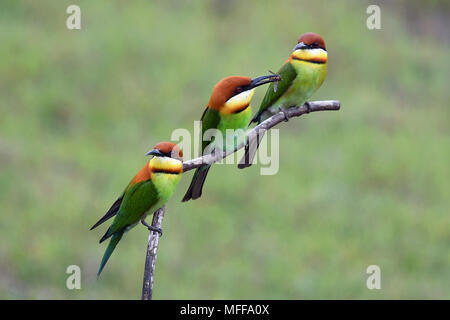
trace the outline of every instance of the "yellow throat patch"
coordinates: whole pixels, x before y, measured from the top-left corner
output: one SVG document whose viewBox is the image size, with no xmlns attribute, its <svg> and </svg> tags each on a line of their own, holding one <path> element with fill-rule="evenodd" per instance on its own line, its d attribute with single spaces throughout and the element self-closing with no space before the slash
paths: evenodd
<svg viewBox="0 0 450 320">
<path fill-rule="evenodd" d="M 167 157 L 155 157 L 149 161 L 149 168 L 152 176 L 156 173 L 178 174 L 183 172 L 183 166 L 181 161 L 173 158 Z"/>
<path fill-rule="evenodd" d="M 327 52 L 320 48 L 316 48 L 318 49 L 300 49 L 296 50 L 292 53 L 290 58 L 293 60 L 297 60 L 315 63 L 322 64 L 327 63 Z"/>
<path fill-rule="evenodd" d="M 224 106 L 220 111 L 221 114 L 229 114 L 236 113 L 245 109 L 249 106 L 250 103 L 254 93 L 254 89 L 250 89 L 252 90 L 247 90 L 234 96 L 228 100 L 226 102 Z"/>
</svg>

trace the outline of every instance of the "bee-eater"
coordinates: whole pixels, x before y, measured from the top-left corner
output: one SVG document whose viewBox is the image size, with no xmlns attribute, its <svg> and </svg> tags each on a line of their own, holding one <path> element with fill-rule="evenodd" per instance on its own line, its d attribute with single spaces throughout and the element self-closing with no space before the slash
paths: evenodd
<svg viewBox="0 0 450 320">
<path fill-rule="evenodd" d="M 125 189 L 123 193 L 114 203 L 108 211 L 91 229 L 91 230 L 115 215 L 115 218 L 105 234 L 101 239 L 100 243 L 112 236 L 102 260 L 98 272 L 99 276 L 115 248 L 125 232 L 137 225 L 139 221 L 150 230 L 161 233 L 163 231 L 148 224 L 144 221 L 148 213 L 152 213 L 164 206 L 173 193 L 177 184 L 180 180 L 183 169 L 182 160 L 182 151 L 176 144 L 169 142 L 160 142 L 153 149 L 146 154 L 154 156 L 136 175 L 131 181 Z"/>
<path fill-rule="evenodd" d="M 226 77 L 217 83 L 214 88 L 209 102 L 201 118 L 202 126 L 202 138 L 206 130 L 215 129 L 219 130 L 223 137 L 223 141 L 227 141 L 226 132 L 227 129 L 246 129 L 251 118 L 251 108 L 250 103 L 256 87 L 271 82 L 280 80 L 280 76 L 271 74 L 273 75 L 259 77 L 252 79 L 247 77 L 237 76 Z M 196 199 L 201 196 L 203 187 L 206 177 L 211 165 L 205 165 L 196 169 L 190 185 L 185 195 L 182 200 L 184 202 L 192 199 Z M 206 148 L 210 149 L 214 142 L 214 141 L 202 141 L 202 154 Z"/>
<path fill-rule="evenodd" d="M 251 121 L 260 123 L 270 117 L 274 114 L 294 106 L 302 106 L 306 101 L 321 85 L 326 77 L 327 69 L 327 53 L 325 43 L 321 36 L 315 33 L 304 33 L 298 40 L 298 44 L 295 46 L 291 55 L 285 62 L 278 72 L 282 79 L 277 84 L 275 88 L 273 82 L 268 88 L 258 111 Z M 238 168 L 244 168 L 251 165 L 248 160 L 253 158 L 254 154 L 250 158 L 248 146 L 245 153 L 246 163 L 240 163 Z"/>
</svg>

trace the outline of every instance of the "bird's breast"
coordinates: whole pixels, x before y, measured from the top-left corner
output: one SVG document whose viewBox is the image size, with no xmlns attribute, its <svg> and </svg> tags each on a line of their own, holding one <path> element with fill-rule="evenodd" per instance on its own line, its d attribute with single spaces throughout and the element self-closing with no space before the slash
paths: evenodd
<svg viewBox="0 0 450 320">
<path fill-rule="evenodd" d="M 176 186 L 180 180 L 183 169 L 181 161 L 173 158 L 167 157 L 155 157 L 149 162 L 150 176 L 152 181 L 158 192 L 161 201 L 166 201 L 170 198 L 174 191 Z"/>
<path fill-rule="evenodd" d="M 246 107 L 238 112 L 234 113 L 226 114 L 221 114 L 221 119 L 219 123 L 218 128 L 224 134 L 226 134 L 226 129 L 243 129 L 247 127 L 249 122 L 251 118 L 251 106 L 247 105 Z"/>
<path fill-rule="evenodd" d="M 175 189 L 181 178 L 181 174 L 161 173 L 152 173 L 152 181 L 154 184 L 158 193 L 160 200 L 164 203 L 171 197 Z"/>
</svg>

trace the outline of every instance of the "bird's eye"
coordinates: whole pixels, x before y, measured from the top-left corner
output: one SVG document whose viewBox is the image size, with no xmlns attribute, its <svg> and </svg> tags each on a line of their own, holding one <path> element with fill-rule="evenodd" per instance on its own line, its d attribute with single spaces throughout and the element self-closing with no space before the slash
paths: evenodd
<svg viewBox="0 0 450 320">
<path fill-rule="evenodd" d="M 235 90 L 235 93 L 239 93 L 242 92 L 242 88 L 241 87 L 237 87 Z"/>
</svg>

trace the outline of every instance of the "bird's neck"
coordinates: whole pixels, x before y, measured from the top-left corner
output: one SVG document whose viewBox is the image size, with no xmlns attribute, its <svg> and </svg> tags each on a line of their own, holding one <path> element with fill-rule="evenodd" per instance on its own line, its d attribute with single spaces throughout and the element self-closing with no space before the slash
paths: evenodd
<svg viewBox="0 0 450 320">
<path fill-rule="evenodd" d="M 152 181 L 158 193 L 159 201 L 160 201 L 158 205 L 163 205 L 167 202 L 174 192 L 177 185 L 181 179 L 181 175 L 183 170 L 182 165 L 182 161 L 175 159 L 167 157 L 154 157 L 149 163 L 149 169 Z"/>
<path fill-rule="evenodd" d="M 315 64 L 326 64 L 327 62 L 327 52 L 324 50 L 320 48 L 316 48 L 314 49 L 300 49 L 296 50 L 292 53 L 290 57 L 291 61 L 302 61 Z"/>
<path fill-rule="evenodd" d="M 154 157 L 154 158 L 150 160 L 149 165 L 150 172 L 153 174 L 157 173 L 174 174 L 181 174 L 183 170 L 182 161 L 173 158 L 167 157 Z"/>
<path fill-rule="evenodd" d="M 252 89 L 243 92 L 234 96 L 225 102 L 225 104 L 221 107 L 219 112 L 221 116 L 225 116 L 240 113 L 247 109 L 249 106 L 254 93 L 254 89 Z"/>
</svg>

